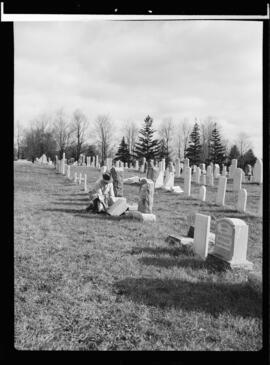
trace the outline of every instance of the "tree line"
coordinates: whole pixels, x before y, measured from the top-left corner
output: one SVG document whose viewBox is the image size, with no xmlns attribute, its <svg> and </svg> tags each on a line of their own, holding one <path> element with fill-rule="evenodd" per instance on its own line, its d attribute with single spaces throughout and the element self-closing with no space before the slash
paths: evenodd
<svg viewBox="0 0 270 365">
<path fill-rule="evenodd" d="M 238 159 L 238 166 L 244 168 L 247 164 L 254 165 L 256 158 L 254 154 L 247 134 L 240 133 L 234 143 L 230 143 L 222 135 L 220 127 L 212 116 L 200 123 L 196 118 L 192 126 L 187 119 L 176 125 L 171 118 L 165 118 L 157 130 L 153 129 L 154 119 L 147 115 L 140 129 L 131 121 L 126 121 L 121 131 L 123 135 L 119 143 L 115 143 L 114 134 L 115 128 L 108 115 L 101 115 L 97 116 L 89 131 L 89 122 L 82 110 L 76 109 L 69 118 L 62 109 L 59 109 L 52 117 L 44 114 L 33 120 L 30 126 L 23 130 L 18 122 L 15 131 L 15 137 L 14 154 L 15 158 L 24 158 L 32 160 L 45 154 L 54 161 L 56 155 L 61 159 L 64 152 L 67 159 L 79 160 L 80 154 L 91 156 L 98 155 L 102 165 L 107 157 L 133 164 L 135 159 L 142 159 L 158 161 L 165 158 L 167 164 L 176 158 L 180 159 L 189 158 L 191 165 L 203 163 L 207 164 L 211 162 L 221 164 L 230 164 L 232 159 Z M 92 143 L 87 142 L 89 135 L 94 136 L 96 140 Z"/>
</svg>

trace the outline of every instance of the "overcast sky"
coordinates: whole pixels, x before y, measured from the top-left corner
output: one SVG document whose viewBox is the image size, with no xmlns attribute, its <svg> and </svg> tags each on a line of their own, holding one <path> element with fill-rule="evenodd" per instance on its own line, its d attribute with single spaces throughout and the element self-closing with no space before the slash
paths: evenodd
<svg viewBox="0 0 270 365">
<path fill-rule="evenodd" d="M 202 120 L 210 115 L 215 117 L 221 127 L 223 136 L 232 141 L 240 131 L 250 135 L 255 155 L 262 157 L 262 22 L 218 21 L 130 21 L 116 22 L 104 21 L 87 22 L 36 22 L 14 23 L 15 73 L 15 120 L 25 125 L 36 116 L 44 112 L 52 113 L 62 106 L 67 113 L 71 113 L 77 108 L 81 108 L 91 123 L 100 114 L 109 114 L 119 131 L 123 121 L 132 120 L 141 125 L 148 113 L 154 120 L 155 127 L 165 118 L 170 117 L 177 123 L 188 117 L 193 125 L 195 118 Z"/>
</svg>

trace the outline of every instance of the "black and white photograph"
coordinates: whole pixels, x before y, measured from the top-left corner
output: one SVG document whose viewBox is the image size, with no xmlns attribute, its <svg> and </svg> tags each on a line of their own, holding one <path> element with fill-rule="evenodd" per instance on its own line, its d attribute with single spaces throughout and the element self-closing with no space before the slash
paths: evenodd
<svg viewBox="0 0 270 365">
<path fill-rule="evenodd" d="M 263 258 L 263 21 L 248 19 L 207 19 L 171 20 L 165 16 L 149 21 L 132 19 L 92 17 L 86 20 L 14 21 L 14 148 L 13 152 L 14 200 L 14 349 L 21 351 L 251 351 L 260 351 L 263 346 L 262 282 Z"/>
</svg>

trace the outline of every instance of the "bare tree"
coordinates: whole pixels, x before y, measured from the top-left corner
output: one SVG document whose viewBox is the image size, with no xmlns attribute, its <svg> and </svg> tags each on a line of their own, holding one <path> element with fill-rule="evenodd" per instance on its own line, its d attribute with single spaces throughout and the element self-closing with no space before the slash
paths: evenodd
<svg viewBox="0 0 270 365">
<path fill-rule="evenodd" d="M 100 115 L 96 118 L 95 123 L 95 130 L 97 134 L 98 138 L 98 142 L 100 150 L 101 159 L 101 163 L 104 164 L 105 160 L 109 155 L 111 151 L 113 129 L 112 126 L 110 119 L 108 115 Z"/>
<path fill-rule="evenodd" d="M 134 155 L 134 151 L 135 145 L 137 139 L 138 131 L 139 129 L 135 123 L 136 122 L 130 121 L 129 120 L 125 122 L 124 126 L 124 130 L 125 138 L 129 148 L 129 153 L 132 155 Z"/>
<path fill-rule="evenodd" d="M 73 114 L 73 116 L 71 126 L 72 133 L 74 138 L 74 142 L 76 147 L 76 159 L 78 162 L 81 152 L 82 146 L 85 141 L 85 136 L 88 123 L 86 116 L 78 109 L 77 108 Z"/>
<path fill-rule="evenodd" d="M 209 116 L 209 117 L 206 118 L 200 126 L 201 128 L 201 142 L 202 148 L 201 159 L 202 161 L 207 163 L 208 159 L 209 159 L 210 147 L 210 139 L 216 122 L 214 117 Z"/>
<path fill-rule="evenodd" d="M 165 152 L 168 159 L 170 158 L 171 150 L 171 146 L 174 129 L 174 125 L 173 121 L 171 117 L 163 119 L 162 123 L 159 129 L 159 134 L 161 138 L 164 142 Z"/>
<path fill-rule="evenodd" d="M 243 132 L 240 132 L 236 141 L 236 144 L 239 150 L 241 158 L 249 149 L 253 148 L 252 147 L 252 143 L 250 141 L 250 137 L 247 133 Z"/>
<path fill-rule="evenodd" d="M 68 146 L 69 146 L 70 139 L 72 131 L 71 127 L 70 122 L 67 117 L 64 113 L 63 109 L 58 109 L 60 110 L 57 110 L 53 125 L 54 134 L 57 145 L 58 151 L 59 149 L 60 159 L 62 159 L 63 154 Z"/>
<path fill-rule="evenodd" d="M 174 130 L 174 145 L 176 149 L 177 153 L 177 157 L 182 160 L 185 156 L 186 151 L 188 144 L 189 137 L 192 127 L 189 122 L 187 118 L 184 118 L 177 126 Z"/>
</svg>

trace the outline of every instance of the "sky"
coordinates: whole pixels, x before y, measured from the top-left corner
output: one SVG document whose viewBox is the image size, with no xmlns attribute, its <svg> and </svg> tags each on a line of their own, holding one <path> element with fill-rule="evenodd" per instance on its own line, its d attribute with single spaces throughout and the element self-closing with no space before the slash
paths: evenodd
<svg viewBox="0 0 270 365">
<path fill-rule="evenodd" d="M 100 21 L 64 22 L 14 22 L 14 107 L 15 121 L 26 127 L 36 117 L 44 113 L 53 113 L 61 107 L 69 116 L 77 108 L 81 109 L 91 125 L 99 114 L 108 114 L 115 127 L 116 134 L 122 135 L 121 127 L 126 120 L 133 121 L 141 127 L 145 118 L 148 114 L 154 119 L 154 127 L 158 127 L 165 118 L 171 118 L 177 124 L 187 118 L 193 125 L 196 117 L 199 122 L 212 115 L 221 127 L 222 136 L 233 142 L 241 131 L 249 135 L 254 152 L 257 157 L 262 157 L 262 22 L 253 21 L 111 21 L 99 20 Z"/>
</svg>

